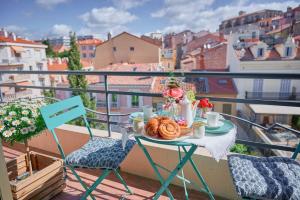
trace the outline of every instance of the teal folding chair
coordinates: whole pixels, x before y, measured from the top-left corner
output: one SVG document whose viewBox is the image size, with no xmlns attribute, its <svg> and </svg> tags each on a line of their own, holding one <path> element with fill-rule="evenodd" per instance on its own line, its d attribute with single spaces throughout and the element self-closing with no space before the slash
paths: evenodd
<svg viewBox="0 0 300 200">
<path fill-rule="evenodd" d="M 126 157 L 135 144 L 135 140 L 130 140 L 129 139 L 124 149 L 121 140 L 101 137 L 94 137 L 86 118 L 86 111 L 79 95 L 71 98 L 49 105 L 42 107 L 40 110 L 47 127 L 52 134 L 57 145 L 65 165 L 64 170 L 68 167 L 75 176 L 86 191 L 80 199 L 86 199 L 89 195 L 94 200 L 96 199 L 90 194 L 112 171 L 125 187 L 128 193 L 133 194 L 119 173 L 118 168 L 121 163 Z M 90 140 L 84 145 L 81 148 L 74 151 L 68 155 L 65 154 L 61 145 L 55 132 L 55 128 L 70 121 L 82 117 L 85 123 L 87 129 L 90 135 Z M 102 174 L 89 188 L 82 180 L 76 172 L 74 168 L 84 168 L 101 169 L 103 170 Z"/>
</svg>

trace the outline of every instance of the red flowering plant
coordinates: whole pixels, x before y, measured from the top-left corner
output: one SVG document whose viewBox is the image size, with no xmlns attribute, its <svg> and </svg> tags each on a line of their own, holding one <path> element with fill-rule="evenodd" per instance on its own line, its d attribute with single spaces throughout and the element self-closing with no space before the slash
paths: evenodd
<svg viewBox="0 0 300 200">
<path fill-rule="evenodd" d="M 199 109 L 200 108 L 202 112 L 202 117 L 205 117 L 206 112 L 208 112 L 212 110 L 213 106 L 213 105 L 209 100 L 208 98 L 205 98 L 201 99 L 199 104 L 198 105 Z"/>
</svg>

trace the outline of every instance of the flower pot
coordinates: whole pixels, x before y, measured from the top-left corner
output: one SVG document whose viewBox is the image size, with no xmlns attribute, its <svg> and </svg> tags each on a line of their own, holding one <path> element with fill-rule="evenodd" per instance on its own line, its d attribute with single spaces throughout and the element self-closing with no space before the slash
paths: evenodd
<svg viewBox="0 0 300 200">
<path fill-rule="evenodd" d="M 26 153 L 20 156 L 7 162 L 7 168 L 11 187 L 13 199 L 18 200 L 37 200 L 41 199 L 46 200 L 50 199 L 54 196 L 61 192 L 65 187 L 65 183 L 63 171 L 63 161 L 60 159 L 46 155 L 34 152 L 30 152 L 31 159 L 33 171 L 33 174 L 21 180 L 17 180 L 17 177 L 23 174 L 27 171 L 28 165 L 26 162 Z"/>
</svg>

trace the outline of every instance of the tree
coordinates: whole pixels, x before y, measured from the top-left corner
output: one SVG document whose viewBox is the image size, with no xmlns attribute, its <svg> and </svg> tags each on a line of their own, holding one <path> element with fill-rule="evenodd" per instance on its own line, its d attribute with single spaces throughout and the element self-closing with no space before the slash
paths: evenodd
<svg viewBox="0 0 300 200">
<path fill-rule="evenodd" d="M 55 57 L 55 53 L 52 48 L 48 39 L 41 42 L 45 45 L 47 45 L 46 52 L 46 56 L 49 57 Z"/>
<path fill-rule="evenodd" d="M 181 60 L 183 53 L 182 49 L 182 45 L 180 44 L 178 44 L 176 50 L 176 60 L 175 69 L 180 69 L 181 67 Z"/>
<path fill-rule="evenodd" d="M 76 43 L 76 37 L 75 33 L 70 33 L 70 48 L 68 56 L 68 70 L 72 71 L 73 70 L 78 70 L 78 71 L 82 70 L 82 65 L 80 62 L 80 53 L 78 49 L 78 47 Z M 70 88 L 74 89 L 78 89 L 87 90 L 88 84 L 85 76 L 83 75 L 68 75 L 69 85 L 70 83 Z M 96 108 L 96 103 L 95 101 L 90 99 L 90 97 L 87 92 L 83 91 L 73 91 L 72 94 L 74 96 L 80 95 L 81 98 L 85 107 L 95 110 Z M 83 125 L 82 121 L 76 121 L 75 124 L 79 125 Z M 87 115 L 89 117 L 94 117 L 94 114 L 93 114 L 89 112 Z"/>
</svg>

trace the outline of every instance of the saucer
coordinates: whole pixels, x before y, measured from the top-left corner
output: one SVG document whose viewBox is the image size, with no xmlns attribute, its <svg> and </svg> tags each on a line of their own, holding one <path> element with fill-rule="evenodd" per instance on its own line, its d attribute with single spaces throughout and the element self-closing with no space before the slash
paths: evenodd
<svg viewBox="0 0 300 200">
<path fill-rule="evenodd" d="M 217 129 L 223 126 L 224 124 L 224 122 L 220 121 L 218 121 L 216 126 L 210 126 L 206 125 L 205 127 L 208 129 Z"/>
</svg>

